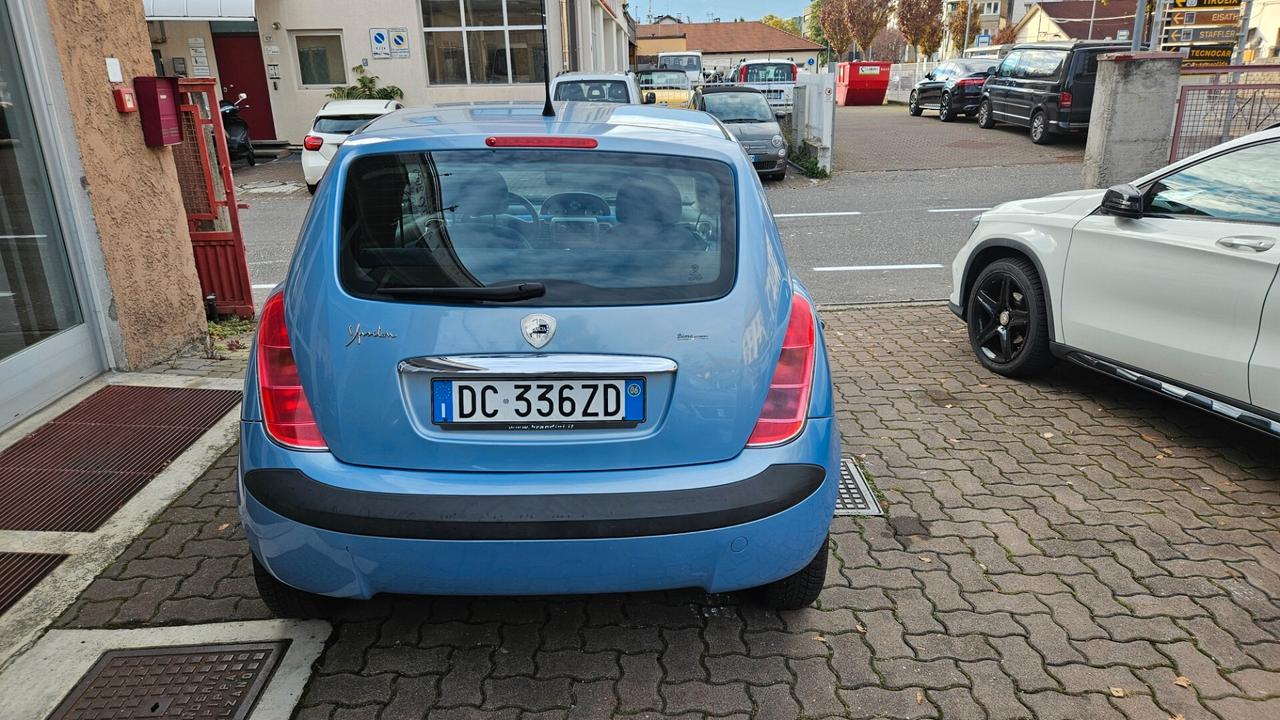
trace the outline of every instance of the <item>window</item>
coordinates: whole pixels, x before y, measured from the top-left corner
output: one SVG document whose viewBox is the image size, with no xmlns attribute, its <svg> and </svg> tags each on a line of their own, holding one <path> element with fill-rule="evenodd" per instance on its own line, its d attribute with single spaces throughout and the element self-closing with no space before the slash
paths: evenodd
<svg viewBox="0 0 1280 720">
<path fill-rule="evenodd" d="M 439 151 L 365 156 L 351 164 L 344 191 L 339 275 L 344 288 L 358 296 L 391 301 L 380 289 L 394 287 L 473 288 L 523 282 L 541 282 L 546 289 L 544 297 L 521 301 L 529 305 L 586 306 L 691 302 L 720 298 L 732 288 L 736 265 L 736 189 L 730 166 L 704 159 L 634 153 L 513 149 Z"/>
<path fill-rule="evenodd" d="M 1158 215 L 1185 216 L 1219 220 L 1280 225 L 1280 141 L 1246 147 L 1216 156 L 1158 180 L 1149 187 L 1146 193 L 1146 211 Z"/>
<path fill-rule="evenodd" d="M 1022 53 L 1016 76 L 1027 79 L 1053 79 L 1059 76 L 1066 54 L 1065 52 L 1048 50 L 1027 50 Z"/>
<path fill-rule="evenodd" d="M 715 92 L 704 94 L 703 101 L 706 111 L 726 123 L 755 122 L 771 122 L 775 120 L 774 113 L 764 96 L 755 92 Z"/>
<path fill-rule="evenodd" d="M 622 81 L 592 80 L 559 81 L 555 86 L 554 99 L 558 101 L 579 101 L 621 103 L 625 104 L 631 102 L 630 94 L 626 83 Z"/>
<path fill-rule="evenodd" d="M 750 83 L 791 82 L 795 81 L 795 67 L 793 63 L 769 63 L 765 64 L 750 64 L 745 66 L 746 70 L 745 82 Z"/>
<path fill-rule="evenodd" d="M 332 33 L 300 33 L 294 35 L 301 84 L 305 86 L 317 85 L 322 86 L 333 86 L 346 84 L 346 64 L 343 53 L 341 33 Z"/>
<path fill-rule="evenodd" d="M 424 49 L 429 84 L 497 84 L 542 82 L 545 74 L 546 58 L 543 40 L 541 0 L 420 0 L 424 31 Z"/>
<path fill-rule="evenodd" d="M 1001 4 L 998 0 L 994 1 L 988 1 L 983 3 L 982 8 L 982 15 L 987 16 L 1000 14 Z"/>
<path fill-rule="evenodd" d="M 1006 78 L 1014 76 L 1014 72 L 1025 52 L 1026 51 L 1014 51 L 1005 58 L 1000 65 L 997 72 L 998 77 Z"/>
<path fill-rule="evenodd" d="M 349 135 L 372 120 L 377 119 L 381 115 L 356 115 L 328 116 L 316 117 L 313 126 L 313 131 L 317 133 Z"/>
</svg>

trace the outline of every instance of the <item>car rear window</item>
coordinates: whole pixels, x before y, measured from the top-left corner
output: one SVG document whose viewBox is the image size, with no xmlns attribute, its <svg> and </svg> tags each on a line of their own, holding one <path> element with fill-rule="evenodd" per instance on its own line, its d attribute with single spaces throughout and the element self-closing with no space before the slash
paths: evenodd
<svg viewBox="0 0 1280 720">
<path fill-rule="evenodd" d="M 545 296 L 517 301 L 529 305 L 605 305 L 692 302 L 720 298 L 732 288 L 736 267 L 736 191 L 732 170 L 724 163 L 698 158 L 577 150 L 496 149 L 373 155 L 356 159 L 348 171 L 344 189 L 339 260 L 342 285 L 353 295 L 386 301 L 405 296 L 384 291 L 389 288 L 480 288 L 538 281 L 546 287 Z"/>
<path fill-rule="evenodd" d="M 1066 51 L 1050 50 L 1026 50 L 1022 54 L 1018 69 L 1018 77 L 1032 79 L 1055 79 L 1060 75 L 1064 60 L 1067 56 Z"/>
<path fill-rule="evenodd" d="M 324 116 L 315 118 L 313 129 L 316 133 L 336 134 L 350 134 L 372 120 L 376 119 L 379 115 L 367 115 Z"/>
<path fill-rule="evenodd" d="M 793 82 L 794 78 L 794 66 L 789 63 L 746 64 L 745 82 L 751 83 L 776 82 Z"/>
<path fill-rule="evenodd" d="M 556 86 L 554 99 L 560 101 L 579 101 L 625 103 L 630 103 L 628 87 L 624 81 L 565 81 L 559 82 Z"/>
</svg>

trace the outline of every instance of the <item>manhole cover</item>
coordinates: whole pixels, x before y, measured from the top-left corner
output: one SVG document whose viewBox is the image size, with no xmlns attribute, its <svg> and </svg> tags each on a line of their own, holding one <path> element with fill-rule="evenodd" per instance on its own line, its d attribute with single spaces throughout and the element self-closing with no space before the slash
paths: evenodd
<svg viewBox="0 0 1280 720">
<path fill-rule="evenodd" d="M 839 488 L 835 512 L 835 516 L 864 515 L 871 515 L 878 516 L 884 514 L 870 489 L 860 469 L 852 459 L 846 458 L 841 463 Z"/>
<path fill-rule="evenodd" d="M 107 651 L 100 658 L 48 720 L 133 720 L 143 718 L 245 720 L 283 653 L 287 642 L 187 646 Z"/>
</svg>

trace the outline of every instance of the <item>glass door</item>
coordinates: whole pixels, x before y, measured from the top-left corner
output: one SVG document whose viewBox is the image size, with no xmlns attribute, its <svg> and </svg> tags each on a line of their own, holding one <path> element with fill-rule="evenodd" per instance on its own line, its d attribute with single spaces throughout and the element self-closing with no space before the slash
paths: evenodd
<svg viewBox="0 0 1280 720">
<path fill-rule="evenodd" d="M 32 94 L 24 81 L 14 28 L 7 6 L 0 6 L 0 431 L 94 374 L 101 365 L 95 340 L 87 328 L 73 278 L 70 260 L 54 204 L 52 189 L 38 135 Z"/>
</svg>

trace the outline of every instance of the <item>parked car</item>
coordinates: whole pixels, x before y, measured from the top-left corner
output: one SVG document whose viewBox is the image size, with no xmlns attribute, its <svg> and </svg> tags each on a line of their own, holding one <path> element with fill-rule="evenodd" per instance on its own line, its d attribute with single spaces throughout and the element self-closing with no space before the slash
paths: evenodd
<svg viewBox="0 0 1280 720">
<path fill-rule="evenodd" d="M 793 109 L 794 88 L 799 74 L 799 67 L 791 60 L 748 60 L 738 66 L 733 75 L 736 84 L 755 88 L 761 91 L 777 115 L 788 115 Z"/>
<path fill-rule="evenodd" d="M 674 70 L 685 72 L 691 84 L 696 85 L 702 83 L 705 77 L 703 63 L 702 53 L 698 51 L 670 51 L 657 53 L 657 69 Z"/>
<path fill-rule="evenodd" d="M 372 120 L 404 107 L 401 103 L 393 100 L 332 100 L 325 103 L 316 114 L 311 131 L 304 139 L 301 160 L 305 182 L 310 193 L 314 194 L 318 185 L 337 149 L 349 135 Z"/>
<path fill-rule="evenodd" d="M 646 100 L 651 92 L 654 96 L 653 103 L 664 107 L 681 108 L 690 108 L 692 104 L 693 89 L 687 75 L 683 71 L 671 70 L 649 70 L 636 73 L 636 80 Z"/>
<path fill-rule="evenodd" d="M 971 116 L 977 113 L 986 80 L 996 69 L 995 61 L 986 59 L 963 59 L 943 62 L 916 83 L 909 97 L 908 109 L 911 116 L 920 116 L 924 110 L 937 110 L 939 119 L 944 122 L 950 122 L 960 115 Z"/>
<path fill-rule="evenodd" d="M 1032 141 L 1039 145 L 1051 143 L 1057 134 L 1087 132 L 1097 74 L 1098 57 L 1105 53 L 1128 50 L 1128 43 L 1118 44 L 1114 41 L 1080 41 L 1076 42 L 1017 44 L 999 64 L 996 72 L 984 85 L 978 112 L 978 125 L 988 130 L 1000 122 L 1028 127 Z"/>
<path fill-rule="evenodd" d="M 953 266 L 952 310 L 968 323 L 970 341 L 978 361 L 992 371 L 1015 377 L 1036 375 L 1060 357 L 1275 435 L 1280 435 L 1280 220 L 1280 128 L 1232 141 L 1110 190 L 1087 190 L 1007 203 L 981 215 Z"/>
<path fill-rule="evenodd" d="M 753 88 L 741 86 L 706 86 L 697 92 L 695 98 L 695 109 L 707 112 L 721 121 L 739 142 L 758 173 L 765 179 L 780 180 L 786 178 L 786 143 L 775 115 L 761 92 Z"/>
<path fill-rule="evenodd" d="M 621 104 L 642 104 L 646 98 L 642 96 L 634 76 L 628 73 L 591 73 L 567 72 L 553 77 L 551 90 L 553 99 L 559 101 L 601 102 Z"/>
<path fill-rule="evenodd" d="M 828 360 L 813 299 L 790 270 L 763 192 L 737 142 L 706 114 L 627 105 L 581 104 L 570 110 L 591 122 L 547 122 L 539 104 L 411 109 L 373 121 L 338 150 L 308 212 L 287 277 L 265 301 L 245 386 L 239 476 L 240 508 L 262 598 L 280 613 L 306 613 L 314 594 L 361 599 L 380 593 L 495 595 L 622 592 L 697 587 L 714 592 L 759 588 L 766 604 L 789 609 L 812 603 L 823 585 L 840 458 Z"/>
</svg>

